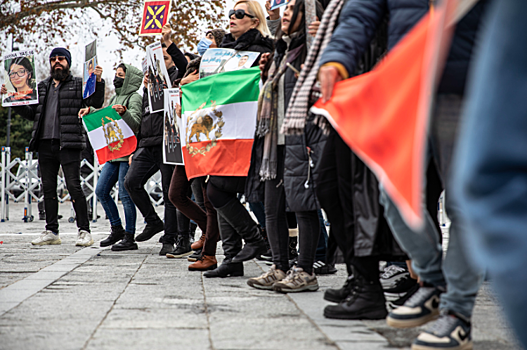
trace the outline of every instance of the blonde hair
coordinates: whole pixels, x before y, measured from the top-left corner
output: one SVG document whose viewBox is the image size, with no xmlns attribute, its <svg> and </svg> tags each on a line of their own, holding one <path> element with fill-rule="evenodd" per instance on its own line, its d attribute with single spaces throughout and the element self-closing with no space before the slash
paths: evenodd
<svg viewBox="0 0 527 350">
<path fill-rule="evenodd" d="M 262 8 L 259 2 L 255 0 L 239 0 L 234 4 L 234 9 L 237 5 L 245 3 L 247 6 L 249 14 L 254 16 L 259 19 L 259 23 L 256 28 L 264 37 L 271 36 L 270 30 L 267 25 L 266 17 Z"/>
</svg>

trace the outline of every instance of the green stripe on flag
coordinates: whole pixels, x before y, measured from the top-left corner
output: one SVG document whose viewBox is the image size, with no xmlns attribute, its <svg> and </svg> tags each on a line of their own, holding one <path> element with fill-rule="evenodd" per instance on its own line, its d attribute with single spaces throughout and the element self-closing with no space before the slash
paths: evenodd
<svg viewBox="0 0 527 350">
<path fill-rule="evenodd" d="M 91 113 L 83 117 L 83 121 L 85 125 L 88 132 L 90 132 L 98 128 L 102 127 L 102 118 L 104 118 L 104 123 L 106 124 L 111 121 L 105 117 L 108 117 L 116 121 L 122 119 L 120 115 L 111 107 L 107 107 L 94 113 Z"/>
<path fill-rule="evenodd" d="M 211 99 L 219 106 L 234 103 L 258 101 L 259 92 L 260 71 L 259 67 L 245 69 L 212 75 L 181 87 L 182 91 L 182 105 L 183 113 L 186 111 L 193 111 L 199 108 L 202 104 L 206 102 L 205 108 L 211 106 Z"/>
</svg>

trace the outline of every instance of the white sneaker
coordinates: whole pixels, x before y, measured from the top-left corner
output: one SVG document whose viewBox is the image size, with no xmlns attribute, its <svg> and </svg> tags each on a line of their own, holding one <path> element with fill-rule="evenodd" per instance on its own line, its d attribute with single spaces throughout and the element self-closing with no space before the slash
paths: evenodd
<svg viewBox="0 0 527 350">
<path fill-rule="evenodd" d="M 94 242 L 91 235 L 88 231 L 82 230 L 80 230 L 78 234 L 78 238 L 76 244 L 76 246 L 82 246 L 86 247 L 91 246 Z"/>
<path fill-rule="evenodd" d="M 60 245 L 61 243 L 61 239 L 60 239 L 58 234 L 53 233 L 52 231 L 47 230 L 42 232 L 40 236 L 31 242 L 34 245 Z"/>
</svg>

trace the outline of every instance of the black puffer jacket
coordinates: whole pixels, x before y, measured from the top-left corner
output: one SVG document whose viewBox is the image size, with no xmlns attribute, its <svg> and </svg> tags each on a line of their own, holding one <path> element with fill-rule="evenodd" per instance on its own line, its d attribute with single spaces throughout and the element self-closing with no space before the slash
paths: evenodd
<svg viewBox="0 0 527 350">
<path fill-rule="evenodd" d="M 82 79 L 71 75 L 61 83 L 59 90 L 59 98 L 58 102 L 60 133 L 60 148 L 83 150 L 86 146 L 86 134 L 81 119 L 77 116 L 80 109 L 87 106 L 92 106 L 98 108 L 102 107 L 104 100 L 105 88 L 105 84 L 104 80 L 96 83 L 96 90 L 91 96 L 84 100 L 82 97 Z M 29 151 L 38 151 L 38 145 L 42 122 L 44 119 L 43 112 L 46 108 L 46 97 L 53 80 L 49 77 L 38 84 L 39 103 L 34 105 L 14 107 L 15 112 L 19 114 L 24 118 L 34 122 L 33 126 L 32 137 L 29 146 Z"/>
<path fill-rule="evenodd" d="M 341 12 L 338 26 L 333 35 L 321 58 L 320 65 L 330 62 L 337 62 L 343 65 L 350 76 L 356 75 L 359 62 L 381 23 L 389 16 L 388 35 L 388 50 L 392 49 L 397 43 L 429 10 L 430 0 L 348 0 Z M 464 94 L 466 78 L 479 24 L 488 0 L 481 0 L 457 25 L 448 57 L 438 91 L 440 93 Z"/>
<path fill-rule="evenodd" d="M 139 133 L 139 138 L 138 147 L 160 146 L 162 143 L 164 123 L 163 113 L 159 112 L 151 114 L 150 111 L 148 97 L 148 91 L 144 87 L 143 92 L 142 110 L 143 112 Z M 183 53 L 177 48 L 174 43 L 167 48 L 167 52 L 172 58 L 177 68 L 178 69 L 169 69 L 170 80 L 174 83 L 178 79 L 182 78 L 185 73 L 187 65 L 187 61 Z"/>
</svg>

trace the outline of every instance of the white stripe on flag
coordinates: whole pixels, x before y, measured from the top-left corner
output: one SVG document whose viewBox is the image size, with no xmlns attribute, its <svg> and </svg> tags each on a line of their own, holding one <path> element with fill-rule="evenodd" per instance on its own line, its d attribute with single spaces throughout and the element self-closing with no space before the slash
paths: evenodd
<svg viewBox="0 0 527 350">
<path fill-rule="evenodd" d="M 92 131 L 89 133 L 91 146 L 95 151 L 107 147 L 107 143 L 102 126 Z M 124 139 L 134 136 L 134 134 L 130 127 L 126 123 L 123 119 L 121 119 L 116 121 L 123 134 Z"/>
</svg>

